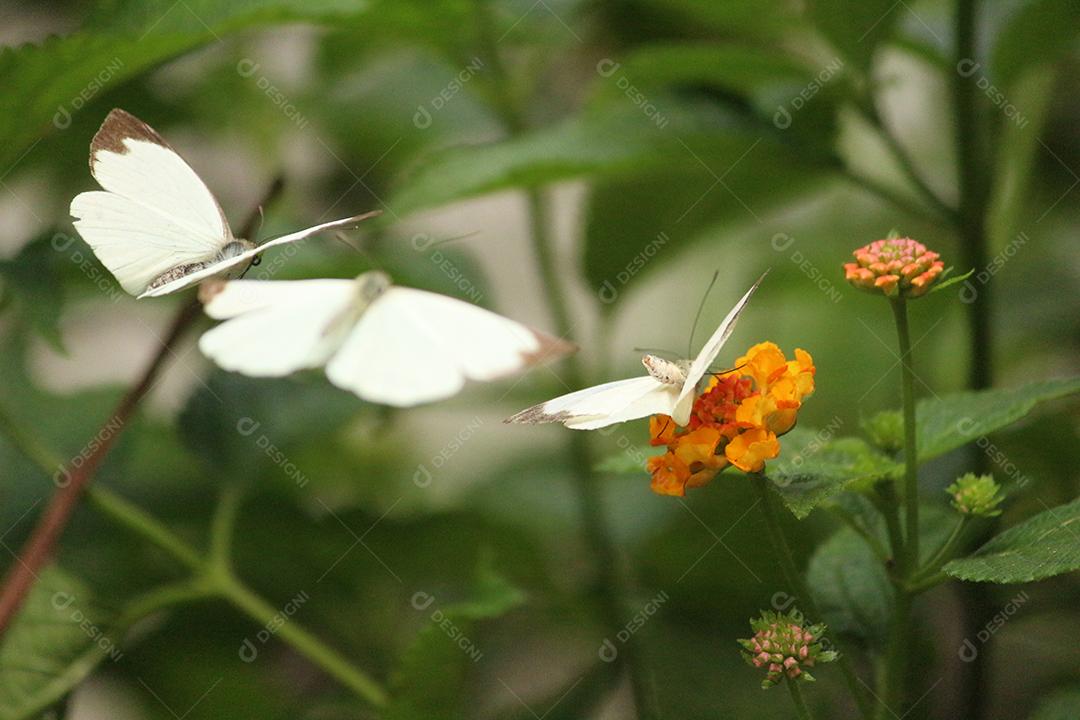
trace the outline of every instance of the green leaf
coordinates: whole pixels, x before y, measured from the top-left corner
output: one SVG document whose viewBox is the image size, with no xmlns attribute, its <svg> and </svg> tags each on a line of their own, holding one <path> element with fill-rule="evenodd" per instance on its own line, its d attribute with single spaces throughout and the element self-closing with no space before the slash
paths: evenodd
<svg viewBox="0 0 1080 720">
<path fill-rule="evenodd" d="M 72 116 L 97 97 L 165 61 L 231 33 L 254 26 L 293 21 L 327 21 L 357 14 L 364 6 L 342 0 L 318 0 L 309 3 L 298 0 L 248 0 L 244 3 L 196 2 L 175 3 L 168 0 L 157 0 L 145 3 L 126 3 L 119 12 L 103 12 L 100 20 L 89 23 L 92 30 L 84 30 L 65 37 L 53 37 L 40 44 L 28 44 L 0 51 L 0 124 L 0 173 L 4 173 L 21 160 L 45 133 L 69 128 Z"/>
<path fill-rule="evenodd" d="M 641 476 L 647 474 L 646 465 L 648 457 L 665 454 L 666 448 L 662 446 L 656 447 L 646 444 L 635 444 L 608 455 L 597 462 L 594 466 L 595 472 L 617 475 L 634 475 Z"/>
<path fill-rule="evenodd" d="M 827 430 L 815 432 L 798 428 L 781 438 L 781 457 L 767 464 L 767 474 L 787 508 L 798 518 L 804 518 L 817 506 L 852 485 L 867 484 L 900 471 L 901 465 L 878 451 L 861 439 L 848 437 L 833 439 Z"/>
<path fill-rule="evenodd" d="M 883 645 L 892 608 L 892 588 L 882 564 L 858 534 L 848 527 L 840 530 L 817 548 L 810 560 L 807 569 L 807 584 L 823 617 L 810 619 L 824 621 L 832 632 L 858 637 L 873 646 Z"/>
<path fill-rule="evenodd" d="M 64 301 L 63 286 L 57 264 L 58 254 L 50 243 L 53 233 L 47 233 L 25 245 L 13 259 L 0 261 L 0 278 L 3 278 L 5 292 L 12 292 L 19 307 L 20 313 L 37 332 L 57 350 L 64 353 L 59 324 L 61 310 Z"/>
<path fill-rule="evenodd" d="M 944 569 L 946 573 L 959 579 L 976 582 L 1014 583 L 1031 582 L 1080 569 L 1080 497 L 1070 503 L 1049 509 L 994 537 L 970 556 L 949 562 Z"/>
<path fill-rule="evenodd" d="M 821 33 L 843 56 L 865 72 L 870 68 L 874 53 L 878 46 L 890 36 L 907 9 L 903 4 L 888 0 L 865 0 L 853 3 L 846 0 L 812 0 L 810 7 L 810 17 Z"/>
<path fill-rule="evenodd" d="M 88 588 L 58 568 L 50 566 L 43 571 L 4 637 L 0 650 L 0 720 L 11 720 L 34 717 L 63 697 L 106 658 L 119 659 L 122 655 L 116 644 L 120 639 L 113 635 L 110 625 L 115 619 L 114 613 L 102 607 Z"/>
<path fill-rule="evenodd" d="M 1040 64 L 1057 62 L 1075 47 L 1077 36 L 1080 31 L 1080 5 L 1073 0 L 1026 0 L 1006 23 L 998 36 L 991 58 L 994 82 L 999 88 L 1008 88 L 1024 75 L 1027 69 Z M 977 69 L 971 78 L 971 82 L 977 82 L 980 75 Z"/>
<path fill-rule="evenodd" d="M 525 595 L 495 572 L 485 558 L 481 561 L 472 595 L 464 600 L 445 604 L 437 594 L 424 591 L 415 592 L 411 599 L 412 606 L 424 617 L 424 626 L 414 642 L 406 651 L 392 681 L 392 701 L 383 716 L 390 720 L 452 719 L 470 716 L 464 709 L 461 690 L 470 668 L 483 657 L 483 651 L 476 643 L 474 631 L 476 621 L 498 617 L 523 602 Z"/>
<path fill-rule="evenodd" d="M 921 463 L 1009 425 L 1030 413 L 1038 404 L 1080 392 L 1080 377 L 1039 381 L 1015 388 L 957 393 L 938 398 L 923 399 L 917 404 L 916 413 L 918 433 L 918 455 Z"/>
<path fill-rule="evenodd" d="M 943 280 L 937 283 L 930 289 L 929 293 L 934 293 L 949 287 L 965 280 L 974 273 L 974 269 L 972 269 L 967 272 L 959 276 L 955 276 L 946 280 Z M 950 267 L 943 272 L 942 277 L 944 277 L 951 272 L 952 268 Z"/>
</svg>

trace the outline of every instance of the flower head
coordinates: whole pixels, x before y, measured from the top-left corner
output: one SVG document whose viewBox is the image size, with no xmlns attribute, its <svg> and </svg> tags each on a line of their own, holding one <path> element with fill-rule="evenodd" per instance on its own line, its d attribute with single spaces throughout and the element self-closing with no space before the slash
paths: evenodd
<svg viewBox="0 0 1080 720">
<path fill-rule="evenodd" d="M 678 427 L 670 416 L 657 415 L 650 418 L 650 443 L 655 446 L 667 446 L 667 453 L 649 458 L 647 468 L 653 477 L 652 489 L 659 494 L 684 495 L 686 488 L 703 486 L 730 464 L 746 472 L 760 472 L 767 460 L 778 456 L 780 449 L 778 438 L 793 427 L 803 398 L 813 393 L 815 370 L 811 356 L 801 349 L 795 350 L 795 360 L 788 360 L 775 344 L 766 342 L 755 345 L 735 362 L 736 369 L 711 378 L 703 393 L 695 399 L 688 427 Z"/>
<path fill-rule="evenodd" d="M 804 625 L 802 617 L 795 613 L 787 614 L 765 611 L 759 618 L 751 620 L 751 627 L 755 636 L 737 641 L 744 648 L 743 657 L 752 666 L 766 669 L 766 677 L 762 682 L 762 688 L 767 689 L 786 678 L 803 681 L 814 681 L 807 669 L 821 663 L 831 662 L 838 657 L 838 653 L 823 649 L 822 641 L 826 628 L 825 624 Z"/>
<path fill-rule="evenodd" d="M 977 476 L 973 473 L 966 473 L 945 489 L 952 496 L 952 506 L 962 514 L 985 517 L 991 517 L 1000 515 L 1002 511 L 998 507 L 1005 497 L 1000 494 L 1000 486 L 996 483 L 991 475 L 983 475 Z"/>
<path fill-rule="evenodd" d="M 844 263 L 845 279 L 855 287 L 874 292 L 881 292 L 890 297 L 914 298 L 925 294 L 944 271 L 944 265 L 938 253 L 929 251 L 924 245 L 910 238 L 887 238 L 872 242 L 852 252 L 857 262 Z"/>
</svg>

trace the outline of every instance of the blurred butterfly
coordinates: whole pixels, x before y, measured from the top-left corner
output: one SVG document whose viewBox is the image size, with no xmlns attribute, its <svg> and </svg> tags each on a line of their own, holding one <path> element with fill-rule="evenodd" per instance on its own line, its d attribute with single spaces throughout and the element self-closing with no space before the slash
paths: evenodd
<svg viewBox="0 0 1080 720">
<path fill-rule="evenodd" d="M 248 240 L 234 238 L 220 205 L 193 169 L 148 125 L 121 109 L 113 109 L 91 141 L 90 171 L 104 190 L 80 193 L 69 206 L 75 227 L 126 292 L 141 298 L 170 294 L 211 277 L 231 278 L 241 276 L 263 251 L 329 230 L 349 227 L 380 213 L 374 212 L 324 223 L 275 238 L 259 246 Z"/>
<path fill-rule="evenodd" d="M 463 301 L 421 290 L 392 285 L 390 278 L 382 271 L 371 271 L 352 279 L 318 279 L 291 281 L 237 280 L 208 286 L 205 313 L 224 322 L 204 334 L 198 344 L 204 354 L 225 369 L 256 377 L 280 377 L 301 369 L 324 366 L 329 381 L 365 400 L 404 408 L 449 397 L 460 391 L 466 380 L 490 381 L 578 349 L 573 345 Z"/>
<path fill-rule="evenodd" d="M 533 424 L 559 422 L 572 429 L 589 430 L 656 414 L 670 415 L 678 426 L 686 426 L 689 422 L 698 384 L 706 374 L 733 330 L 740 314 L 763 279 L 763 274 L 730 311 L 693 360 L 670 361 L 648 353 L 641 359 L 649 374 L 641 377 L 610 382 L 567 394 L 524 410 L 507 419 L 508 423 Z"/>
</svg>

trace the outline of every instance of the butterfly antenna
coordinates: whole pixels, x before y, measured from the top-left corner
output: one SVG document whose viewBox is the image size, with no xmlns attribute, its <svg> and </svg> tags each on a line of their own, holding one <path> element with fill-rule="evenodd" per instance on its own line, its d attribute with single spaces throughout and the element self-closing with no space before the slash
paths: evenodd
<svg viewBox="0 0 1080 720">
<path fill-rule="evenodd" d="M 709 284 L 703 295 L 696 313 L 692 327 L 690 336 L 689 345 L 686 357 L 689 358 L 693 357 L 694 338 L 699 321 L 708 297 L 718 278 L 719 270 L 715 270 L 713 275 Z"/>
<path fill-rule="evenodd" d="M 435 241 L 431 243 L 428 247 L 436 247 L 444 244 L 469 238 L 478 235 L 480 231 L 479 230 L 456 236 Z"/>
<path fill-rule="evenodd" d="M 728 374 L 739 370 L 746 366 L 749 363 L 744 363 L 737 366 L 726 370 L 709 372 L 708 374 L 714 376 L 720 376 Z"/>
</svg>

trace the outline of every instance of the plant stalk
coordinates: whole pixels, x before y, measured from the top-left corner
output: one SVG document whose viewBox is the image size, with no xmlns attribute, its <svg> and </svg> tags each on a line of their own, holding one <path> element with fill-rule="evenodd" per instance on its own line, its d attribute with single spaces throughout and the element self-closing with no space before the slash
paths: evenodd
<svg viewBox="0 0 1080 720">
<path fill-rule="evenodd" d="M 785 681 L 796 710 L 796 714 L 799 720 L 812 720 L 812 716 L 805 702 L 800 689 L 798 681 L 789 677 Z"/>
<path fill-rule="evenodd" d="M 907 578 L 916 571 L 920 559 L 919 546 L 918 487 L 914 380 L 910 334 L 906 300 L 900 297 L 890 300 L 897 331 L 901 365 L 901 383 L 904 426 L 905 471 L 904 478 L 904 497 L 905 517 L 904 556 L 901 573 Z"/>
</svg>

